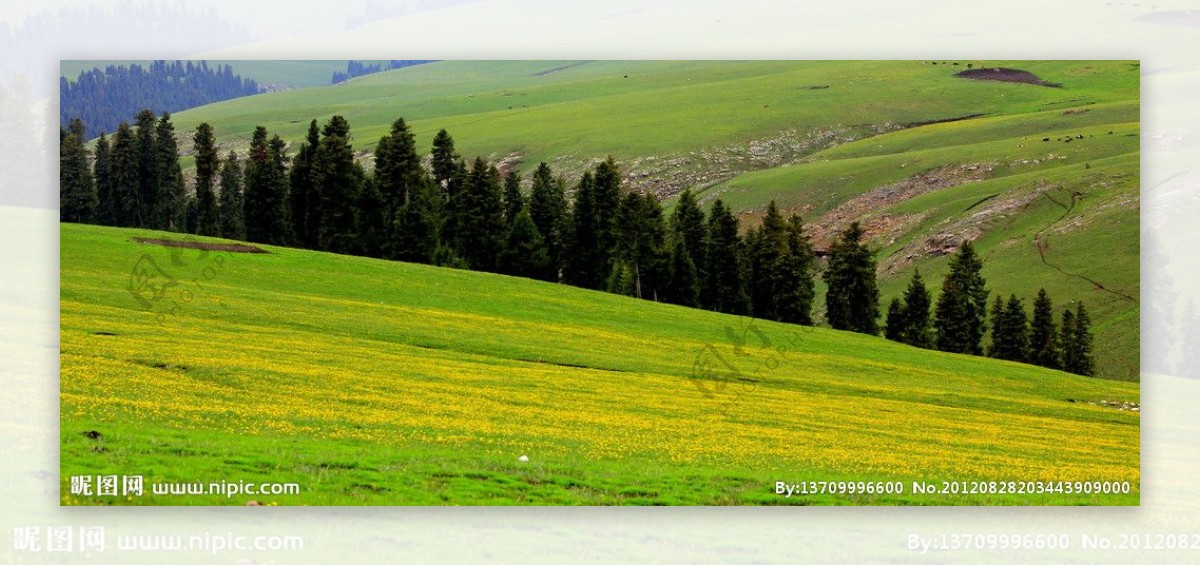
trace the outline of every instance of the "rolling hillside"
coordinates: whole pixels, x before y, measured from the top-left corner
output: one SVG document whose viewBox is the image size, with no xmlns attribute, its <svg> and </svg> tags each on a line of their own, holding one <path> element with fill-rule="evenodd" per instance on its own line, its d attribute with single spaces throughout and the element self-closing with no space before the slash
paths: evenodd
<svg viewBox="0 0 1200 566">
<path fill-rule="evenodd" d="M 242 504 L 249 498 L 268 504 L 1138 504 L 1140 413 L 1119 407 L 1139 403 L 1138 385 L 1081 377 L 1008 362 L 918 350 L 876 337 L 757 321 L 511 277 L 265 246 L 262 253 L 217 252 L 138 243 L 134 238 L 180 238 L 157 232 L 66 224 L 61 227 L 61 456 L 63 504 Z M 301 495 L 227 498 L 220 495 L 84 497 L 70 495 L 70 475 L 143 474 L 148 482 L 297 482 Z M 914 495 L 910 482 L 977 481 L 1130 481 L 1129 495 Z M 776 481 L 903 481 L 904 494 L 783 497 L 772 493 Z"/>
<path fill-rule="evenodd" d="M 820 245 L 850 220 L 864 220 L 879 262 L 884 302 L 898 294 L 916 268 L 936 287 L 946 267 L 945 252 L 964 238 L 974 239 L 987 260 L 984 274 L 995 293 L 1015 293 L 1030 305 L 1039 287 L 1047 288 L 1058 310 L 1082 299 L 1093 314 L 1100 377 L 1137 381 L 1139 368 L 1139 64 L 1126 61 L 827 61 L 675 61 L 446 61 L 364 77 L 336 86 L 292 90 L 219 103 L 175 115 L 181 136 L 203 120 L 213 124 L 224 148 L 244 150 L 251 130 L 259 123 L 297 143 L 313 117 L 321 121 L 336 113 L 348 117 L 359 156 L 370 166 L 370 150 L 396 117 L 404 117 L 414 129 L 419 147 L 427 147 L 438 128 L 447 128 L 464 156 L 482 155 L 525 170 L 544 160 L 571 178 L 604 155 L 617 158 L 631 188 L 654 191 L 667 202 L 683 188 L 696 188 L 705 202 L 721 196 L 751 224 L 773 197 L 786 213 L 802 213 Z M 1018 68 L 1057 86 L 956 77 L 967 69 Z"/>
</svg>

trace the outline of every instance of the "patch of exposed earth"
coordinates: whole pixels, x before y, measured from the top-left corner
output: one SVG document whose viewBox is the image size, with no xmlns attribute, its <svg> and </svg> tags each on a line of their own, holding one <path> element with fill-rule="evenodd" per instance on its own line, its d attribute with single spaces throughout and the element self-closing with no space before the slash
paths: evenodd
<svg viewBox="0 0 1200 566">
<path fill-rule="evenodd" d="M 984 80 L 1021 83 L 1056 88 L 1060 88 L 1062 84 L 1045 81 L 1029 71 L 1002 67 L 989 67 L 964 70 L 954 75 L 956 77 L 975 80 Z"/>
</svg>

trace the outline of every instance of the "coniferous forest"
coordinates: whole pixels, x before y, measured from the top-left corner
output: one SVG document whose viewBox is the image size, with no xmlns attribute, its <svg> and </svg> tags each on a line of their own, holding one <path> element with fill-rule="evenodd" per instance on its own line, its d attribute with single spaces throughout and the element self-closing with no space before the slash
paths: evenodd
<svg viewBox="0 0 1200 566">
<path fill-rule="evenodd" d="M 667 214 L 654 195 L 622 189 L 620 166 L 610 157 L 571 180 L 541 162 L 526 179 L 514 170 L 503 170 L 481 158 L 463 159 L 447 131 L 438 131 L 428 155 L 419 150 L 407 122 L 398 118 L 376 147 L 370 172 L 355 160 L 350 124 L 339 115 L 322 124 L 311 120 L 306 138 L 295 150 L 261 126 L 254 130 L 247 155 L 219 151 L 210 125 L 177 135 L 168 113 L 142 109 L 131 124 L 118 119 L 111 136 L 105 129 L 89 152 L 84 120 L 72 118 L 60 132 L 60 216 L 62 221 L 164 230 L 525 277 L 720 312 L 812 326 L 818 273 L 826 285 L 824 320 L 835 329 L 874 334 L 918 347 L 1023 362 L 1083 375 L 1095 375 L 1089 314 L 1082 302 L 1062 312 L 1056 324 L 1053 302 L 1043 289 L 1038 295 L 1030 318 L 1018 296 L 996 293 L 990 306 L 980 258 L 969 241 L 961 243 L 935 300 L 917 270 L 903 296 L 890 300 L 882 326 L 874 256 L 858 223 L 851 223 L 820 259 L 798 214 L 785 216 L 771 201 L 760 224 L 744 230 L 734 212 L 717 197 L 706 210 L 688 189 Z M 187 187 L 179 162 L 181 138 L 196 159 L 194 181 Z M 181 72 L 214 76 L 209 68 L 189 67 Z M 179 69 L 166 64 L 152 67 L 170 75 Z M 215 76 L 229 76 L 227 67 Z"/>
</svg>

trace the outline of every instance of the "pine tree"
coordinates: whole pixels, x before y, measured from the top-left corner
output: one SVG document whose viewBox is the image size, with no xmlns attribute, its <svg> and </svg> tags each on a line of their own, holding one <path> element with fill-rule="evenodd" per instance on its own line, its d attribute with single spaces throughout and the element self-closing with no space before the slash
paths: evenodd
<svg viewBox="0 0 1200 566">
<path fill-rule="evenodd" d="M 569 254 L 565 260 L 564 277 L 567 282 L 576 286 L 592 289 L 600 289 L 605 282 L 604 275 L 607 268 L 606 255 L 601 252 L 596 234 L 598 219 L 595 209 L 594 179 L 590 172 L 585 172 L 581 178 L 576 191 L 572 211 L 572 235 Z"/>
<path fill-rule="evenodd" d="M 164 111 L 156 126 L 154 146 L 157 152 L 157 164 L 155 168 L 158 178 L 154 184 L 157 188 L 157 198 L 156 207 L 152 208 L 156 225 L 162 229 L 174 231 L 185 231 L 185 215 L 187 211 L 187 194 L 181 166 L 179 162 L 179 153 L 173 125 L 170 120 L 170 115 Z"/>
<path fill-rule="evenodd" d="M 777 260 L 778 264 L 774 270 L 776 281 L 771 284 L 776 291 L 774 299 L 777 320 L 788 323 L 807 325 L 813 325 L 811 311 L 815 296 L 813 273 L 815 257 L 811 244 L 799 216 L 793 215 L 788 219 L 786 239 L 786 253 Z"/>
<path fill-rule="evenodd" d="M 1076 341 L 1076 330 L 1075 315 L 1069 308 L 1063 310 L 1060 331 L 1060 341 L 1062 357 L 1062 367 L 1063 371 L 1074 373 L 1078 365 L 1079 353 Z"/>
<path fill-rule="evenodd" d="M 684 239 L 677 235 L 672 238 L 673 244 L 669 258 L 669 264 L 666 281 L 663 286 L 662 299 L 667 302 L 689 307 L 698 307 L 700 288 L 697 270 L 685 243 Z"/>
<path fill-rule="evenodd" d="M 828 266 L 823 276 L 828 288 L 826 295 L 826 316 L 832 328 L 876 335 L 878 331 L 879 294 L 876 282 L 876 268 L 872 252 L 860 241 L 864 232 L 856 222 L 843 232 L 841 240 L 833 244 L 830 250 Z"/>
<path fill-rule="evenodd" d="M 564 250 L 569 234 L 564 179 L 554 177 L 547 163 L 541 162 L 533 174 L 529 203 L 529 210 L 531 218 L 544 240 L 548 252 L 550 264 L 548 281 L 557 281 L 564 262 Z"/>
<path fill-rule="evenodd" d="M 902 333 L 907 327 L 907 322 L 904 317 L 905 315 L 905 307 L 900 298 L 893 298 L 890 303 L 887 311 L 884 332 L 884 337 L 889 340 L 898 341 L 902 341 Z"/>
<path fill-rule="evenodd" d="M 453 138 L 449 135 L 445 129 L 441 129 L 436 135 L 433 142 L 432 157 L 431 165 L 434 179 L 438 185 L 445 187 L 454 175 L 456 164 L 461 159 L 455 151 Z"/>
<path fill-rule="evenodd" d="M 625 269 L 630 269 L 633 282 L 633 297 L 649 299 L 656 299 L 656 290 L 660 282 L 666 278 L 663 273 L 665 257 L 663 252 L 665 232 L 660 206 L 656 198 L 650 194 L 641 195 L 631 192 L 623 195 L 614 223 L 613 259 L 623 263 Z"/>
<path fill-rule="evenodd" d="M 1052 302 L 1044 288 L 1039 291 L 1034 303 L 1032 320 L 1030 328 L 1030 362 L 1037 365 L 1058 370 L 1061 366 L 1061 355 L 1058 340 L 1058 333 L 1053 320 L 1053 311 Z"/>
<path fill-rule="evenodd" d="M 522 209 L 526 208 L 526 203 L 520 189 L 521 177 L 519 173 L 514 170 L 508 170 L 503 177 L 503 192 L 502 201 L 504 212 L 505 225 L 511 227 Z"/>
<path fill-rule="evenodd" d="M 780 267 L 780 260 L 788 253 L 787 226 L 779 212 L 773 198 L 768 205 L 760 227 L 749 231 L 746 238 L 748 282 L 752 313 L 755 317 L 771 320 L 778 320 L 776 297 L 783 291 L 776 286 L 787 282 L 775 271 Z"/>
<path fill-rule="evenodd" d="M 522 208 L 514 216 L 511 228 L 509 229 L 506 244 L 501 254 L 501 268 L 504 273 L 514 276 L 541 279 L 547 279 L 550 266 L 549 256 L 544 242 L 533 221 L 527 208 Z"/>
<path fill-rule="evenodd" d="M 222 166 L 220 176 L 219 215 L 219 223 L 220 233 L 226 238 L 241 240 L 245 239 L 244 203 L 242 187 L 243 172 L 238 156 L 235 151 L 230 151 Z"/>
<path fill-rule="evenodd" d="M 1028 341 L 1029 333 L 1026 313 L 1020 300 L 1014 294 L 1009 297 L 1007 304 L 1003 304 L 999 295 L 996 296 L 992 311 L 992 342 L 987 351 L 989 357 L 1013 361 L 1023 362 L 1028 359 Z"/>
<path fill-rule="evenodd" d="M 112 189 L 112 203 L 113 225 L 121 227 L 141 227 L 141 220 L 139 160 L 136 135 L 127 123 L 122 122 L 118 127 L 113 137 L 110 172 Z"/>
<path fill-rule="evenodd" d="M 244 213 L 246 240 L 253 242 L 276 245 L 287 245 L 290 239 L 291 226 L 288 210 L 285 144 L 277 135 L 268 140 L 265 127 L 259 126 L 254 132 L 251 144 L 249 160 L 245 166 Z"/>
<path fill-rule="evenodd" d="M 161 210 L 159 187 L 159 153 L 156 140 L 156 116 L 150 109 L 144 109 L 137 114 L 135 122 L 136 132 L 133 153 L 136 166 L 136 181 L 137 185 L 135 218 L 132 226 L 160 229 L 165 227 L 159 218 L 154 215 Z"/>
<path fill-rule="evenodd" d="M 374 177 L 367 177 L 359 170 L 358 175 L 362 176 L 359 181 L 360 187 L 359 198 L 356 204 L 358 221 L 356 234 L 357 240 L 357 253 L 365 256 L 379 258 L 384 257 L 384 250 L 388 243 L 390 230 L 385 218 L 387 214 L 387 205 L 383 196 L 379 191 Z"/>
<path fill-rule="evenodd" d="M 429 235 L 430 225 L 435 219 L 424 217 L 431 212 L 425 209 L 433 202 L 413 203 L 420 198 L 426 198 L 426 195 L 418 195 L 428 182 L 416 148 L 415 137 L 404 119 L 395 120 L 388 135 L 380 139 L 375 155 L 375 179 L 383 202 L 383 220 L 389 227 L 387 256 L 394 258 L 404 257 L 412 261 L 422 257 L 427 262 L 432 255 L 432 248 L 428 249 L 422 244 Z M 405 250 L 401 246 L 417 245 L 419 250 Z"/>
<path fill-rule="evenodd" d="M 596 243 L 596 248 L 601 255 L 600 272 L 602 276 L 606 273 L 616 244 L 616 216 L 621 202 L 620 177 L 618 167 L 611 156 L 596 166 L 594 177 L 594 203 Z"/>
<path fill-rule="evenodd" d="M 713 204 L 709 214 L 705 246 L 705 278 L 702 289 L 702 304 L 705 309 L 732 314 L 749 314 L 750 305 L 743 274 L 742 243 L 739 233 L 738 221 L 731 210 L 718 198 Z"/>
<path fill-rule="evenodd" d="M 364 173 L 355 161 L 351 144 L 349 123 L 341 115 L 335 115 L 323 126 L 319 149 L 314 161 L 314 185 L 320 197 L 320 208 L 321 214 L 318 231 L 318 246 L 321 250 L 345 254 L 361 253 L 359 227 L 359 209 Z"/>
<path fill-rule="evenodd" d="M 931 296 L 925 285 L 918 269 L 917 269 L 904 295 L 903 302 L 904 309 L 903 316 L 904 325 L 900 332 L 899 340 L 904 343 L 922 348 L 933 348 L 932 332 L 930 326 L 930 316 Z"/>
<path fill-rule="evenodd" d="M 218 173 L 219 161 L 212 127 L 206 122 L 199 125 L 193 139 L 194 146 L 196 174 L 195 189 L 198 210 L 197 225 L 197 234 L 209 236 L 221 235 L 217 199 L 214 190 L 215 179 Z"/>
<path fill-rule="evenodd" d="M 462 194 L 457 207 L 458 217 L 453 250 L 463 258 L 471 269 L 485 271 L 496 271 L 498 267 L 498 257 L 503 247 L 506 234 L 503 215 L 501 177 L 495 166 L 490 166 L 480 158 L 476 158 L 462 188 Z"/>
<path fill-rule="evenodd" d="M 96 222 L 105 225 L 115 225 L 114 197 L 111 170 L 111 145 L 108 137 L 102 131 L 96 143 L 95 156 L 93 167 L 93 176 L 98 198 L 98 204 L 96 212 Z"/>
<path fill-rule="evenodd" d="M 321 198 L 314 181 L 314 166 L 320 146 L 320 139 L 317 120 L 313 119 L 310 123 L 305 140 L 300 146 L 289 173 L 289 198 L 293 239 L 298 245 L 310 249 L 317 249 L 319 242 L 319 228 L 321 216 Z"/>
<path fill-rule="evenodd" d="M 83 140 L 84 128 L 82 121 L 74 118 L 70 124 L 70 128 L 60 136 L 60 221 L 65 222 L 90 223 L 95 222 L 99 200 L 93 175 L 88 159 L 88 152 Z"/>
<path fill-rule="evenodd" d="M 675 238 L 681 239 L 689 253 L 692 262 L 698 271 L 698 277 L 702 276 L 701 269 L 704 263 L 705 216 L 690 189 L 685 189 L 679 196 L 670 221 L 670 230 Z"/>
<path fill-rule="evenodd" d="M 1077 305 L 1074 318 L 1072 348 L 1074 354 L 1072 367 L 1066 368 L 1068 372 L 1086 376 L 1095 376 L 1095 364 L 1093 352 L 1093 337 L 1090 330 L 1090 318 L 1084 305 L 1081 301 Z"/>
<path fill-rule="evenodd" d="M 943 351 L 978 355 L 982 353 L 981 343 L 985 328 L 988 291 L 985 287 L 986 283 L 981 274 L 982 264 L 969 241 L 963 241 L 958 252 L 950 261 L 950 271 L 945 277 L 935 311 L 936 346 Z"/>
<path fill-rule="evenodd" d="M 444 208 L 441 188 L 433 184 L 432 180 L 422 174 L 417 185 L 408 187 L 409 202 L 402 206 L 394 222 L 386 256 L 396 260 L 424 263 L 433 263 L 435 253 L 438 247 L 442 213 Z"/>
</svg>

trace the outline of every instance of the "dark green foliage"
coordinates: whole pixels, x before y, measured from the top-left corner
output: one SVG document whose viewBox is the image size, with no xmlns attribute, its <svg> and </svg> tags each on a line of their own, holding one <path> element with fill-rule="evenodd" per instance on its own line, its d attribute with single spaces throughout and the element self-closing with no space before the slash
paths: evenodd
<svg viewBox="0 0 1200 566">
<path fill-rule="evenodd" d="M 704 263 L 705 216 L 690 189 L 686 189 L 680 195 L 671 216 L 670 227 L 673 238 L 682 239 L 693 263 L 699 271 Z"/>
<path fill-rule="evenodd" d="M 398 218 L 404 213 L 403 209 L 414 200 L 415 193 L 421 190 L 425 180 L 425 174 L 416 148 L 415 137 L 402 117 L 393 122 L 389 134 L 380 139 L 375 152 L 375 167 L 374 178 L 383 202 L 382 212 L 384 223 L 393 230 L 408 226 L 407 222 L 398 222 Z M 413 238 L 413 234 L 389 234 L 389 239 L 409 240 Z M 389 250 L 391 254 L 397 250 Z"/>
<path fill-rule="evenodd" d="M 1011 295 L 1005 305 L 1000 298 L 997 294 L 992 310 L 992 342 L 987 351 L 988 356 L 995 358 L 1013 361 L 1024 362 L 1028 359 L 1029 332 L 1026 313 L 1021 302 L 1015 295 Z"/>
<path fill-rule="evenodd" d="M 688 307 L 699 307 L 700 283 L 697 270 L 683 238 L 673 237 L 673 245 L 669 257 L 666 278 L 662 288 L 661 297 L 664 301 Z"/>
<path fill-rule="evenodd" d="M 241 240 L 245 238 L 244 202 L 242 185 L 243 173 L 237 154 L 231 150 L 222 166 L 220 175 L 219 216 L 219 227 L 222 237 Z"/>
<path fill-rule="evenodd" d="M 1061 355 L 1058 338 L 1058 333 L 1053 320 L 1053 311 L 1052 302 L 1044 289 L 1040 289 L 1034 303 L 1032 320 L 1030 328 L 1030 363 L 1053 369 L 1061 369 Z"/>
<path fill-rule="evenodd" d="M 321 215 L 321 199 L 314 180 L 314 167 L 320 144 L 318 125 L 315 119 L 310 122 L 305 140 L 300 146 L 289 173 L 289 204 L 293 238 L 297 244 L 310 249 L 317 249 L 319 241 L 319 230 Z"/>
<path fill-rule="evenodd" d="M 749 300 L 743 275 L 742 242 L 738 232 L 738 221 L 731 211 L 721 200 L 716 199 L 708 216 L 708 226 L 705 245 L 705 277 L 702 289 L 702 304 L 706 309 L 732 314 L 748 314 L 750 309 Z"/>
<path fill-rule="evenodd" d="M 1072 373 L 1088 376 L 1092 376 L 1095 372 L 1093 350 L 1093 339 L 1090 329 L 1090 317 L 1081 301 L 1073 314 L 1068 310 L 1064 311 L 1061 335 L 1063 346 L 1063 370 Z"/>
<path fill-rule="evenodd" d="M 497 168 L 489 165 L 480 158 L 476 158 L 462 188 L 462 192 L 455 199 L 456 226 L 452 246 L 456 254 L 463 258 L 471 269 L 487 271 L 496 271 L 498 267 L 498 256 L 504 244 L 506 233 L 503 215 L 501 178 Z"/>
<path fill-rule="evenodd" d="M 444 128 L 435 135 L 433 143 L 431 166 L 434 179 L 438 184 L 444 187 L 448 184 L 455 173 L 456 164 L 461 160 L 454 148 L 454 141 Z"/>
<path fill-rule="evenodd" d="M 572 237 L 569 249 L 569 254 L 565 261 L 564 276 L 566 282 L 576 286 L 599 290 L 605 281 L 605 273 L 608 268 L 607 255 L 599 246 L 597 235 L 597 215 L 595 211 L 595 190 L 594 179 L 590 172 L 584 172 L 576 191 L 572 213 Z"/>
<path fill-rule="evenodd" d="M 815 259 L 814 253 L 800 217 L 795 214 L 788 219 L 786 233 L 786 253 L 778 259 L 774 272 L 774 281 L 771 286 L 777 291 L 774 300 L 776 320 L 792 324 L 813 325 L 811 311 L 815 296 L 813 275 Z"/>
<path fill-rule="evenodd" d="M 596 247 L 599 253 L 603 256 L 601 274 L 606 270 L 616 243 L 616 215 L 621 203 L 620 176 L 618 168 L 611 156 L 596 166 L 594 177 L 594 204 Z"/>
<path fill-rule="evenodd" d="M 504 212 L 504 219 L 507 226 L 511 227 L 515 221 L 521 210 L 525 208 L 526 204 L 520 190 L 521 177 L 519 173 L 514 170 L 510 170 L 503 175 L 503 192 L 502 201 Z"/>
<path fill-rule="evenodd" d="M 320 196 L 320 207 L 321 213 L 318 230 L 318 248 L 336 253 L 353 254 L 363 251 L 359 236 L 359 210 L 364 174 L 360 166 L 355 162 L 350 137 L 349 125 L 343 116 L 335 115 L 324 125 L 318 153 L 315 158 L 313 175 L 314 185 Z"/>
<path fill-rule="evenodd" d="M 384 250 L 388 243 L 390 228 L 385 218 L 386 212 L 386 206 L 384 198 L 378 189 L 374 179 L 364 176 L 360 182 L 361 188 L 358 201 L 356 204 L 358 219 L 356 235 L 357 239 L 356 245 L 358 252 L 369 257 L 384 258 Z"/>
<path fill-rule="evenodd" d="M 390 238 L 385 254 L 390 258 L 405 261 L 424 263 L 434 263 L 434 255 L 439 243 L 440 222 L 444 207 L 442 192 L 427 176 L 422 176 L 418 185 L 408 187 L 409 202 L 401 207 L 390 231 Z"/>
<path fill-rule="evenodd" d="M 550 278 L 550 258 L 543 239 L 532 219 L 527 208 L 522 208 L 514 216 L 505 246 L 501 254 L 500 268 L 504 273 L 515 276 L 546 280 Z"/>
<path fill-rule="evenodd" d="M 179 161 L 179 153 L 173 125 L 170 120 L 169 114 L 164 112 L 156 125 L 154 145 L 157 153 L 157 164 L 155 168 L 157 172 L 157 204 L 153 207 L 154 227 L 174 231 L 185 231 L 185 215 L 187 211 L 187 195 L 181 167 Z"/>
<path fill-rule="evenodd" d="M 548 165 L 542 161 L 533 174 L 529 202 L 529 210 L 531 218 L 543 238 L 549 255 L 551 280 L 556 281 L 563 266 L 564 250 L 570 235 L 565 194 L 565 180 L 561 178 L 554 178 Z"/>
<path fill-rule="evenodd" d="M 290 239 L 291 225 L 289 220 L 287 194 L 288 186 L 285 168 L 284 142 L 276 135 L 268 143 L 266 129 L 259 125 L 253 135 L 249 159 L 245 166 L 244 217 L 247 241 L 278 245 L 287 245 Z"/>
<path fill-rule="evenodd" d="M 781 258 L 788 252 L 786 225 L 778 210 L 773 198 L 769 204 L 760 227 L 749 230 L 746 236 L 746 257 L 748 272 L 748 291 L 751 299 L 752 313 L 755 317 L 772 320 L 777 320 L 775 309 L 776 283 L 781 283 L 781 277 L 775 272 Z"/>
<path fill-rule="evenodd" d="M 74 222 L 89 223 L 95 221 L 98 207 L 98 197 L 94 177 L 88 159 L 88 153 L 83 139 L 84 127 L 80 119 L 71 120 L 69 131 L 64 132 L 60 139 L 60 220 L 64 222 Z"/>
<path fill-rule="evenodd" d="M 823 276 L 828 288 L 826 296 L 826 317 L 832 328 L 876 335 L 878 331 L 879 294 L 876 282 L 876 267 L 872 252 L 861 241 L 863 232 L 856 221 L 843 232 L 841 239 L 833 244 L 830 250 L 828 266 Z"/>
<path fill-rule="evenodd" d="M 884 337 L 890 340 L 897 341 L 902 341 L 902 334 L 908 325 L 905 319 L 905 309 L 903 304 L 899 298 L 893 298 L 890 303 L 886 315 L 884 333 Z"/>
<path fill-rule="evenodd" d="M 898 341 L 921 348 L 933 348 L 933 336 L 930 324 L 930 318 L 931 296 L 921 277 L 919 270 L 916 270 L 902 301 L 904 309 L 902 317 L 903 324 Z"/>
<path fill-rule="evenodd" d="M 665 228 L 660 205 L 654 195 L 629 192 L 622 197 L 614 223 L 614 240 L 612 256 L 616 262 L 620 262 L 623 269 L 629 270 L 633 283 L 633 296 L 640 298 L 657 299 L 656 290 L 661 281 L 665 280 L 666 260 L 664 249 Z"/>
<path fill-rule="evenodd" d="M 982 354 L 981 343 L 985 328 L 988 291 L 985 287 L 986 283 L 981 274 L 982 264 L 969 241 L 963 241 L 958 252 L 950 261 L 950 271 L 945 277 L 935 311 L 936 344 L 938 349 L 944 351 L 977 355 Z"/>
<path fill-rule="evenodd" d="M 113 225 L 124 227 L 140 227 L 139 191 L 141 186 L 139 174 L 139 157 L 137 151 L 137 140 L 135 134 L 128 124 L 121 123 L 113 137 L 110 172 L 112 191 L 112 201 L 111 209 Z"/>
<path fill-rule="evenodd" d="M 215 180 L 218 172 L 219 161 L 212 127 L 207 123 L 200 123 L 193 138 L 196 171 L 195 192 L 197 203 L 197 233 L 201 235 L 212 236 L 220 235 L 219 215 L 216 195 L 214 191 Z"/>
<path fill-rule="evenodd" d="M 115 225 L 115 196 L 113 191 L 111 152 L 112 146 L 106 134 L 102 133 L 96 142 L 95 157 L 93 167 L 93 176 L 98 198 L 98 203 L 95 222 L 106 225 Z"/>
<path fill-rule="evenodd" d="M 159 195 L 158 152 L 156 140 L 156 115 L 147 108 L 137 113 L 135 126 L 136 130 L 134 146 L 135 179 L 137 184 L 135 220 L 131 226 L 160 229 L 165 227 L 162 223 L 163 218 L 156 218 L 155 214 L 160 211 Z"/>
</svg>

